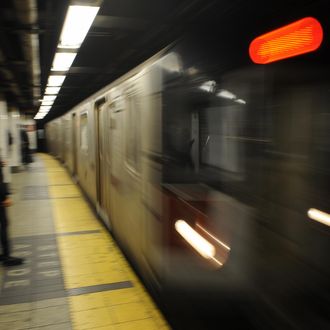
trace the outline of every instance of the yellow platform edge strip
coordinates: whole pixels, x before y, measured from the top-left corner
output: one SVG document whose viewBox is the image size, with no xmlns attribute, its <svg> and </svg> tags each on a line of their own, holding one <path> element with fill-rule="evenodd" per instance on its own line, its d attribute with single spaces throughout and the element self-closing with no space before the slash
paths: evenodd
<svg viewBox="0 0 330 330">
<path fill-rule="evenodd" d="M 80 191 L 67 173 L 58 162 L 48 155 L 40 155 L 46 167 L 49 185 L 48 189 L 51 200 L 54 223 L 56 233 L 64 233 L 94 230 L 100 230 L 100 233 L 66 236 L 61 236 L 57 238 L 65 285 L 66 289 L 78 288 L 89 286 L 125 281 L 131 281 L 134 286 L 130 288 L 92 293 L 69 297 L 70 313 L 73 329 L 78 330 L 82 329 L 149 330 L 170 329 L 163 316 L 155 304 L 111 237 L 100 224 L 84 199 Z"/>
</svg>

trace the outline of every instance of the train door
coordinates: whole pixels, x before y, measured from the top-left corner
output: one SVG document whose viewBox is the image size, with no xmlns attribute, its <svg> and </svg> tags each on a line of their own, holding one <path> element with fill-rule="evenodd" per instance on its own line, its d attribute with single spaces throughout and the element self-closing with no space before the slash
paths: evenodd
<svg viewBox="0 0 330 330">
<path fill-rule="evenodd" d="M 122 204 L 123 200 L 121 197 L 123 188 L 123 167 L 124 163 L 123 158 L 123 113 L 124 115 L 122 97 L 119 95 L 114 99 L 110 105 L 109 110 L 110 133 L 108 146 L 112 153 L 109 153 L 110 171 L 110 189 L 109 193 L 110 211 L 110 215 L 114 228 L 114 230 L 119 237 L 123 231 L 123 221 L 124 219 L 122 211 L 128 205 Z M 125 243 L 125 237 L 120 237 L 121 241 Z"/>
<path fill-rule="evenodd" d="M 101 107 L 104 102 L 103 100 L 104 99 L 96 101 L 94 109 L 95 109 L 95 114 L 96 136 L 97 136 L 96 143 L 96 185 L 97 201 L 100 205 L 101 203 L 101 180 L 102 176 L 100 172 L 102 170 L 100 169 L 103 156 L 102 155 L 103 147 L 102 149 L 101 136 L 102 136 L 100 130 L 102 126 L 100 123 L 100 117 Z"/>
<path fill-rule="evenodd" d="M 144 98 L 143 109 L 141 106 L 141 158 L 142 204 L 143 214 L 142 221 L 144 221 L 143 232 L 143 240 L 142 253 L 147 263 L 146 270 L 150 273 L 146 276 L 151 276 L 154 282 L 159 282 L 164 271 L 164 260 L 163 237 L 165 235 L 163 217 L 163 197 L 161 187 L 162 173 L 162 96 L 159 92 Z"/>
<path fill-rule="evenodd" d="M 109 171 L 110 166 L 108 154 L 109 154 L 109 146 L 108 142 L 109 130 L 109 123 L 106 104 L 105 103 L 105 98 L 102 98 L 95 103 L 96 130 L 97 134 L 96 153 L 96 174 L 97 196 L 97 201 L 100 215 L 108 226 L 110 225 L 109 218 L 110 210 L 109 203 L 109 197 L 110 169 Z"/>
<path fill-rule="evenodd" d="M 140 127 L 140 118 L 141 108 L 140 104 L 141 96 L 138 87 L 134 82 L 129 88 L 125 96 L 124 127 L 124 136 L 123 136 L 125 145 L 124 150 L 124 178 L 125 188 L 122 195 L 122 203 L 125 203 L 124 213 L 125 221 L 125 232 L 137 233 L 132 235 L 128 243 L 130 251 L 139 262 L 140 265 L 143 262 L 141 253 L 144 235 L 143 234 L 142 212 L 141 205 L 141 165 L 140 138 L 141 134 Z"/>
<path fill-rule="evenodd" d="M 66 161 L 65 154 L 65 150 L 66 144 L 65 146 L 66 136 L 65 138 L 66 131 L 65 133 L 66 127 L 66 122 L 65 118 L 61 118 L 60 123 L 60 130 L 61 138 L 60 155 L 61 160 L 64 165 Z"/>
<path fill-rule="evenodd" d="M 55 155 L 57 159 L 60 157 L 60 133 L 58 119 L 55 123 L 54 127 L 55 135 L 56 146 L 55 149 Z"/>
<path fill-rule="evenodd" d="M 65 142 L 64 140 L 65 146 L 65 163 L 68 169 L 72 170 L 72 159 L 71 157 L 72 153 L 71 148 L 72 144 L 71 137 L 71 130 L 70 117 L 66 117 L 65 120 Z"/>
<path fill-rule="evenodd" d="M 76 115 L 74 112 L 72 115 L 72 144 L 73 150 L 72 148 L 73 156 L 73 175 L 77 175 L 77 134 L 76 130 L 77 126 L 77 122 Z"/>
</svg>

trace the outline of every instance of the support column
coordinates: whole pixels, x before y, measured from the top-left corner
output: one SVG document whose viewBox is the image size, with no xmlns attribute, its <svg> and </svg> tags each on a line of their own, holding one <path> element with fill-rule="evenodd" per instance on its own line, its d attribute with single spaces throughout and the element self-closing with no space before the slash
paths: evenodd
<svg viewBox="0 0 330 330">
<path fill-rule="evenodd" d="M 2 96 L 0 96 L 0 157 L 2 160 L 7 162 L 7 165 L 3 168 L 4 180 L 6 183 L 10 182 L 10 174 L 8 158 L 8 130 L 9 132 L 8 123 L 7 103 Z"/>
<path fill-rule="evenodd" d="M 10 159 L 9 163 L 11 167 L 13 172 L 18 172 L 19 168 L 22 163 L 21 158 L 21 154 L 20 149 L 21 151 L 20 134 L 20 114 L 17 108 L 12 107 L 9 109 L 8 118 L 10 132 L 12 139 L 12 143 L 9 147 L 9 159 Z"/>
</svg>

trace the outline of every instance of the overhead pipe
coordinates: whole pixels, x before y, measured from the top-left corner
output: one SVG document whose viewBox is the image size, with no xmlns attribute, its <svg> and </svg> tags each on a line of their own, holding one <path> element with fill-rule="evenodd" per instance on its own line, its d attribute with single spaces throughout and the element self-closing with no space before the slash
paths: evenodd
<svg viewBox="0 0 330 330">
<path fill-rule="evenodd" d="M 8 85 L 7 89 L 12 90 L 10 91 L 20 99 L 22 99 L 22 94 L 20 89 L 13 74 L 10 70 L 8 70 L 5 64 L 6 62 L 6 58 L 1 49 L 0 50 L 0 72 L 1 72 L 4 79 L 9 82 Z"/>
<path fill-rule="evenodd" d="M 40 86 L 40 70 L 39 47 L 39 38 L 37 33 L 33 33 L 33 30 L 37 27 L 38 15 L 37 4 L 36 0 L 14 0 L 14 4 L 17 17 L 20 23 L 28 26 L 32 29 L 21 36 L 22 43 L 23 47 L 23 51 L 25 60 L 29 63 L 30 75 L 33 87 L 32 86 L 33 104 L 36 106 L 41 95 Z"/>
</svg>

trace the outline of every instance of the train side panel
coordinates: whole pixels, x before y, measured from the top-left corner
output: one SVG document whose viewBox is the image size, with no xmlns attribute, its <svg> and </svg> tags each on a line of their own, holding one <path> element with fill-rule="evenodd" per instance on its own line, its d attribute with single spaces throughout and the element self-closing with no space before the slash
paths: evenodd
<svg viewBox="0 0 330 330">
<path fill-rule="evenodd" d="M 77 120 L 77 141 L 76 145 L 77 161 L 77 177 L 80 184 L 90 199 L 96 204 L 96 189 L 95 184 L 96 180 L 95 171 L 95 142 L 94 115 L 93 111 L 92 102 L 88 102 L 78 107 L 76 112 Z"/>
</svg>

